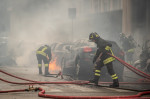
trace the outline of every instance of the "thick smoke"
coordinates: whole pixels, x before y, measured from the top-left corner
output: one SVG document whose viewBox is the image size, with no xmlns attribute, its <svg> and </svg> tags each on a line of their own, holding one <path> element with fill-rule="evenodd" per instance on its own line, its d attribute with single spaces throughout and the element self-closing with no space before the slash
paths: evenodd
<svg viewBox="0 0 150 99">
<path fill-rule="evenodd" d="M 8 7 L 7 9 L 9 10 L 10 14 L 10 32 L 8 38 L 9 36 L 9 52 L 16 61 L 18 66 L 28 66 L 37 64 L 35 53 L 36 49 L 39 47 L 44 44 L 48 44 L 49 45 L 55 42 L 70 42 L 83 38 L 88 38 L 89 33 L 93 32 L 97 32 L 99 33 L 101 37 L 112 40 L 117 40 L 116 38 L 121 31 L 121 10 L 117 10 L 113 12 L 116 14 L 113 14 L 108 12 L 101 14 L 94 14 L 91 10 L 91 1 L 89 0 L 86 3 L 85 0 L 12 0 L 5 0 L 6 3 Z M 76 8 L 76 18 L 74 19 L 69 18 L 68 11 L 69 8 Z M 94 5 L 92 6 L 96 6 L 98 5 Z M 113 28 L 111 27 L 114 26 Z"/>
<path fill-rule="evenodd" d="M 35 52 L 38 47 L 44 44 L 46 44 L 50 45 L 51 43 L 63 41 L 68 41 L 70 40 L 70 36 L 71 28 L 69 22 L 71 23 L 69 18 L 68 17 L 68 6 L 67 8 L 68 3 L 66 2 L 62 2 L 61 0 L 57 1 L 59 0 L 25 0 L 21 1 L 19 0 L 15 0 L 15 2 L 13 1 L 11 5 L 11 10 L 12 8 L 11 15 L 11 32 L 9 36 L 10 44 L 9 42 L 9 47 L 14 55 L 15 58 L 18 65 L 32 65 L 30 64 L 36 62 L 35 56 Z"/>
</svg>

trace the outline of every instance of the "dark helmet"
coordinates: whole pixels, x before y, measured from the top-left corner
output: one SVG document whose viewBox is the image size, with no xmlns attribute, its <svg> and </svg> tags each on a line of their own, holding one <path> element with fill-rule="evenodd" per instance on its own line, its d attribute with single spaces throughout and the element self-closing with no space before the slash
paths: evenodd
<svg viewBox="0 0 150 99">
<path fill-rule="evenodd" d="M 94 40 L 97 41 L 100 37 L 96 32 L 92 32 L 91 34 L 90 32 L 89 39 L 90 41 Z"/>
<path fill-rule="evenodd" d="M 45 45 L 43 46 L 49 47 L 49 45 Z"/>
</svg>

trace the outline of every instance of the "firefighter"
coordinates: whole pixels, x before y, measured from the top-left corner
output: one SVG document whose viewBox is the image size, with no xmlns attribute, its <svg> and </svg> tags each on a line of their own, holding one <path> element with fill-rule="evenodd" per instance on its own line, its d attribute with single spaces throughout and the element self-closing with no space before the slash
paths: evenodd
<svg viewBox="0 0 150 99">
<path fill-rule="evenodd" d="M 52 57 L 51 54 L 51 50 L 50 46 L 46 45 L 42 46 L 36 51 L 36 54 L 38 62 L 39 74 L 42 74 L 42 60 L 43 60 L 45 67 L 45 76 L 49 74 L 48 70 L 49 68 L 49 62 L 50 62 Z"/>
<path fill-rule="evenodd" d="M 135 42 L 132 36 L 131 35 L 127 36 L 123 33 L 121 33 L 120 36 L 120 41 L 122 45 L 122 47 L 125 53 L 126 57 L 126 62 L 132 65 L 133 63 L 133 57 L 135 50 L 134 50 L 136 46 L 135 43 Z"/>
<path fill-rule="evenodd" d="M 90 79 L 90 83 L 95 83 L 93 84 L 98 85 L 98 83 L 101 73 L 101 69 L 105 64 L 107 67 L 108 73 L 110 74 L 112 79 L 113 79 L 113 84 L 109 86 L 112 87 L 119 87 L 119 83 L 117 74 L 114 71 L 113 67 L 113 63 L 112 62 L 116 59 L 112 57 L 107 54 L 107 53 L 111 53 L 113 56 L 113 53 L 111 49 L 112 44 L 106 41 L 99 36 L 96 32 L 92 32 L 89 36 L 89 41 L 95 42 L 97 45 L 97 50 L 95 55 L 93 59 L 94 67 L 95 67 L 94 70 L 94 77 L 91 81 Z"/>
<path fill-rule="evenodd" d="M 140 62 L 141 68 L 144 68 L 149 65 L 148 61 L 150 58 L 150 40 L 146 40 L 144 45 L 143 45 L 141 54 L 140 55 Z"/>
</svg>

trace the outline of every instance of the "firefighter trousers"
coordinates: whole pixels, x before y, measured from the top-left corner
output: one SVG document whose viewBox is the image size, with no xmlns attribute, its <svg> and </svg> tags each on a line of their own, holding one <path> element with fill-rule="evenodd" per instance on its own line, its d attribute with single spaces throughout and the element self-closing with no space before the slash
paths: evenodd
<svg viewBox="0 0 150 99">
<path fill-rule="evenodd" d="M 48 58 L 40 54 L 36 54 L 38 62 L 39 72 L 39 74 L 42 74 L 42 60 L 44 62 L 45 70 L 45 75 L 48 75 L 49 73 L 49 60 L 47 59 Z"/>
<path fill-rule="evenodd" d="M 42 60 L 44 63 L 45 67 L 48 67 L 49 66 L 49 62 L 47 58 L 47 57 L 44 56 L 40 54 L 36 54 L 38 62 L 38 67 L 42 67 Z"/>
<path fill-rule="evenodd" d="M 110 63 L 105 64 L 107 68 L 108 72 L 113 80 L 116 79 L 118 79 L 118 77 L 115 72 L 113 68 L 113 66 L 112 62 L 108 62 Z M 100 78 L 101 74 L 101 69 L 104 65 L 103 61 L 100 61 L 96 63 L 95 66 L 94 71 L 95 75 L 94 73 L 95 77 L 97 76 L 98 77 L 99 76 Z"/>
</svg>

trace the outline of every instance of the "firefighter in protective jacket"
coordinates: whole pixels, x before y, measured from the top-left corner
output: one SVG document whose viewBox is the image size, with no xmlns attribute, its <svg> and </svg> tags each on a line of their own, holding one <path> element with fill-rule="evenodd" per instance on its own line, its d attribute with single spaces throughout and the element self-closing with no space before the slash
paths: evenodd
<svg viewBox="0 0 150 99">
<path fill-rule="evenodd" d="M 150 71 L 150 60 L 149 62 L 150 58 L 150 40 L 146 40 L 144 44 L 143 43 L 142 51 L 140 55 L 140 62 L 141 68 L 146 68 L 149 73 Z"/>
<path fill-rule="evenodd" d="M 42 74 L 42 60 L 43 60 L 45 67 L 45 75 L 48 75 L 50 73 L 48 72 L 49 66 L 49 62 L 50 62 L 52 57 L 51 54 L 51 48 L 47 45 L 43 45 L 45 46 L 41 46 L 36 52 L 36 56 L 37 56 L 39 71 L 39 74 Z"/>
<path fill-rule="evenodd" d="M 123 33 L 121 33 L 120 36 L 120 41 L 122 45 L 123 50 L 125 51 L 126 57 L 126 62 L 127 62 L 132 65 L 133 63 L 133 56 L 135 51 L 136 45 L 136 43 L 131 35 L 127 36 Z"/>
<path fill-rule="evenodd" d="M 94 78 L 91 80 L 90 81 L 91 83 L 95 83 L 95 85 L 98 85 L 98 83 L 101 73 L 101 69 L 105 64 L 107 67 L 108 73 L 110 74 L 112 79 L 113 79 L 113 84 L 109 86 L 112 87 L 119 87 L 119 84 L 118 77 L 114 71 L 112 62 L 116 59 L 112 57 L 107 54 L 107 53 L 111 53 L 113 56 L 113 53 L 111 49 L 112 44 L 101 38 L 96 32 L 92 32 L 89 36 L 89 40 L 96 43 L 97 45 L 97 49 L 94 59 L 93 57 L 93 62 L 95 66 L 94 71 Z"/>
</svg>

